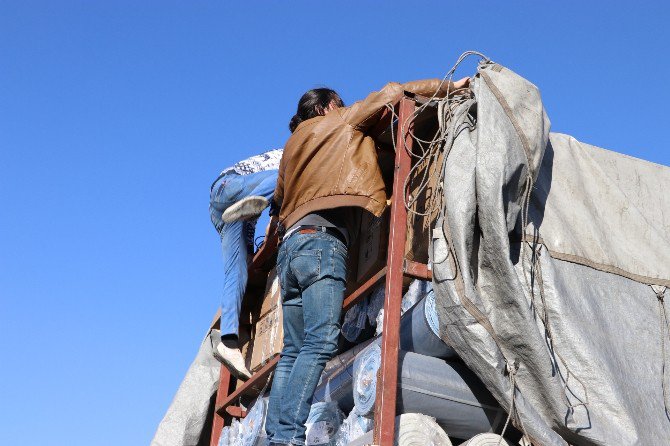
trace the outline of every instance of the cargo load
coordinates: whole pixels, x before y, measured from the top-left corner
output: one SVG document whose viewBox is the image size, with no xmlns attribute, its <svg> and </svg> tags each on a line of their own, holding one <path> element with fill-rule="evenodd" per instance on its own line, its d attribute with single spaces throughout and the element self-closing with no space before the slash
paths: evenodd
<svg viewBox="0 0 670 446">
<path fill-rule="evenodd" d="M 483 61 L 471 85 L 473 95 L 469 100 L 445 105 L 444 127 L 450 129 L 451 140 L 445 146 L 442 208 L 435 229 L 432 251 L 434 287 L 441 334 L 511 416 L 511 422 L 536 445 L 668 444 L 670 437 L 667 391 L 668 325 L 664 300 L 670 293 L 670 168 L 584 144 L 567 135 L 549 133 L 550 124 L 536 86 L 501 65 Z"/>
</svg>

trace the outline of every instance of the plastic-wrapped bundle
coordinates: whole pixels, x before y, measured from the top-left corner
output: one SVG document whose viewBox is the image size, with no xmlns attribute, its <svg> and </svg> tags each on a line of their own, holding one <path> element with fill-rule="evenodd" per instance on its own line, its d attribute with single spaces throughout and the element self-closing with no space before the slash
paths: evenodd
<svg viewBox="0 0 670 446">
<path fill-rule="evenodd" d="M 456 352 L 439 337 L 439 326 L 437 320 L 437 314 L 435 308 L 435 299 L 432 288 L 425 297 L 415 305 L 401 317 L 400 328 L 400 349 L 438 358 L 453 358 L 457 356 Z"/>
<path fill-rule="evenodd" d="M 230 435 L 230 427 L 225 425 L 222 429 L 219 439 L 218 446 L 230 446 L 234 444 L 231 440 Z"/>
<path fill-rule="evenodd" d="M 412 307 L 417 303 L 430 292 L 432 291 L 432 282 L 423 280 L 415 279 L 410 285 L 407 291 L 402 298 L 401 309 L 403 313 Z"/>
<path fill-rule="evenodd" d="M 335 402 L 320 402 L 312 405 L 310 411 L 306 424 L 306 435 L 305 446 L 311 446 L 322 445 L 335 446 L 337 435 L 343 420 L 343 414 L 339 409 Z"/>
<path fill-rule="evenodd" d="M 353 363 L 355 356 L 375 339 L 369 339 L 336 356 L 326 363 L 318 384 L 321 384 L 331 375 Z"/>
<path fill-rule="evenodd" d="M 448 436 L 432 417 L 416 413 L 406 413 L 396 417 L 395 438 L 394 445 L 399 446 L 453 446 Z"/>
<path fill-rule="evenodd" d="M 356 358 L 353 365 L 353 391 L 354 407 L 353 411 L 357 414 L 363 416 L 367 416 L 371 415 L 374 409 L 374 404 L 376 392 L 376 374 L 381 362 L 381 348 L 379 343 L 373 343 L 359 354 Z"/>
<path fill-rule="evenodd" d="M 380 311 L 383 307 L 385 298 L 385 281 L 381 281 L 376 285 L 368 298 L 367 314 L 369 322 L 373 326 L 377 324 L 377 318 Z"/>
<path fill-rule="evenodd" d="M 469 440 L 459 446 L 509 446 L 509 443 L 507 442 L 498 435 L 493 433 L 484 433 L 476 435 Z"/>
<path fill-rule="evenodd" d="M 400 349 L 441 358 L 451 358 L 456 357 L 455 351 L 442 340 L 438 334 L 434 295 L 431 289 L 427 296 L 401 317 L 400 334 Z M 315 392 L 314 401 L 338 401 L 340 408 L 347 413 L 354 407 L 354 400 L 352 391 L 354 371 L 354 355 L 362 349 L 361 344 L 330 361 L 322 375 L 321 381 Z M 377 338 L 370 342 L 379 344 L 381 339 Z"/>
<path fill-rule="evenodd" d="M 505 413 L 486 389 L 483 383 L 466 367 L 459 363 L 451 363 L 443 360 L 414 353 L 401 351 L 399 355 L 399 377 L 398 408 L 399 413 L 421 413 L 435 417 L 438 423 L 453 437 L 465 439 L 482 432 L 496 431 L 501 428 L 505 420 Z M 359 415 L 369 416 L 373 412 L 376 393 L 376 374 L 381 362 L 381 351 L 378 349 L 368 348 L 357 357 L 358 367 L 354 366 L 354 392 L 355 410 Z"/>
<path fill-rule="evenodd" d="M 241 421 L 238 437 L 238 444 L 242 446 L 261 446 L 265 441 L 265 428 L 264 430 L 267 407 L 267 398 L 259 398 L 247 413 L 246 417 Z"/>
<path fill-rule="evenodd" d="M 361 437 L 373 428 L 373 420 L 361 416 L 352 411 L 342 424 L 339 431 L 336 442 L 336 446 L 348 446 L 350 442 Z"/>
<path fill-rule="evenodd" d="M 238 446 L 240 422 L 236 419 L 233 419 L 231 425 L 223 427 L 221 434 L 219 439 L 218 446 Z"/>
<path fill-rule="evenodd" d="M 415 279 L 410 285 L 406 293 L 403 295 L 401 303 L 401 315 L 402 315 L 412 308 L 427 295 L 432 292 L 432 282 Z M 377 312 L 374 324 L 376 327 L 376 333 L 377 335 L 381 334 L 383 326 L 383 290 L 382 292 L 382 306 Z"/>
<path fill-rule="evenodd" d="M 341 354 L 331 360 L 326 366 L 314 394 L 313 402 L 327 402 L 334 401 L 338 403 L 339 408 L 345 412 L 350 412 L 354 406 L 352 387 L 353 379 L 353 364 L 357 354 L 374 340 L 368 340 Z"/>
<path fill-rule="evenodd" d="M 350 342 L 355 342 L 360 335 L 363 329 L 365 328 L 368 315 L 367 310 L 367 298 L 360 301 L 346 312 L 342 325 L 341 330 L 342 335 Z"/>
</svg>

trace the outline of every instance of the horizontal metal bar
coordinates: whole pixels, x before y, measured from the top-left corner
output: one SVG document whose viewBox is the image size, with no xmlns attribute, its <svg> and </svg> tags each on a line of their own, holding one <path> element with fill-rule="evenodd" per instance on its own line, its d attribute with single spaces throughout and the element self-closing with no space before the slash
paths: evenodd
<svg viewBox="0 0 670 446">
<path fill-rule="evenodd" d="M 429 269 L 427 264 L 420 263 L 405 259 L 404 263 L 403 268 L 404 275 L 415 278 L 425 280 L 432 280 L 432 271 Z"/>
<path fill-rule="evenodd" d="M 258 371 L 252 375 L 250 379 L 232 393 L 225 398 L 220 405 L 216 407 L 216 412 L 223 416 L 226 408 L 236 401 L 236 399 L 243 395 L 254 392 L 260 392 L 266 384 L 266 380 L 274 369 L 279 360 L 279 355 L 277 355 Z"/>
<path fill-rule="evenodd" d="M 359 301 L 363 297 L 365 296 L 367 292 L 383 278 L 386 274 L 386 267 L 384 267 L 364 283 L 353 292 L 344 300 L 343 305 L 343 312 L 345 312 Z"/>
<path fill-rule="evenodd" d="M 247 414 L 247 411 L 238 406 L 227 406 L 225 410 L 227 413 L 229 415 L 236 418 L 245 418 Z"/>
</svg>

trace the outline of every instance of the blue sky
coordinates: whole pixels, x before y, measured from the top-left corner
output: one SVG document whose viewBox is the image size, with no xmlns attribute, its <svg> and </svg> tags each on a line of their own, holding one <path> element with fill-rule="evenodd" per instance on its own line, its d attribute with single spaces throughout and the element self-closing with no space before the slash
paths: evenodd
<svg viewBox="0 0 670 446">
<path fill-rule="evenodd" d="M 207 213 L 209 186 L 220 170 L 241 158 L 282 145 L 288 135 L 287 124 L 303 91 L 323 84 L 338 90 L 348 104 L 389 82 L 442 76 L 463 50 L 476 49 L 533 81 L 541 90 L 554 129 L 589 143 L 669 166 L 670 158 L 667 148 L 670 94 L 667 82 L 670 9 L 662 2 L 573 1 L 481 2 L 388 2 L 358 1 L 321 2 L 139 1 L 66 1 L 0 0 L 0 444 L 43 445 L 147 445 L 169 404 L 219 303 L 221 283 L 220 245 Z"/>
</svg>

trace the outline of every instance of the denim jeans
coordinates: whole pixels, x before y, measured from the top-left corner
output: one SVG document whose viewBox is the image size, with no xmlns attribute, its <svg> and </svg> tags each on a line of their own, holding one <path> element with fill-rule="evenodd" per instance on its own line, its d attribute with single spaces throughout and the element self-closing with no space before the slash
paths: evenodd
<svg viewBox="0 0 670 446">
<path fill-rule="evenodd" d="M 269 200 L 273 197 L 278 175 L 278 170 L 269 170 L 246 175 L 240 175 L 233 173 L 225 174 L 217 179 L 211 189 L 209 209 L 211 220 L 220 236 L 224 263 L 224 276 L 223 291 L 221 303 L 221 335 L 238 334 L 240 309 L 247 282 L 247 257 L 249 246 L 253 246 L 253 234 L 255 223 L 239 221 L 225 224 L 221 219 L 223 212 L 234 203 L 248 196 L 262 196 Z M 250 241 L 248 234 L 252 234 Z"/>
<path fill-rule="evenodd" d="M 314 391 L 326 362 L 335 355 L 340 328 L 340 318 L 346 283 L 347 248 L 339 239 L 327 233 L 302 234 L 298 233 L 291 236 L 280 246 L 277 265 L 281 288 L 283 308 L 284 343 L 280 360 L 276 368 L 272 387 L 266 424 L 266 431 L 272 443 L 286 443 L 303 445 L 305 441 L 305 423 L 308 417 Z"/>
</svg>

